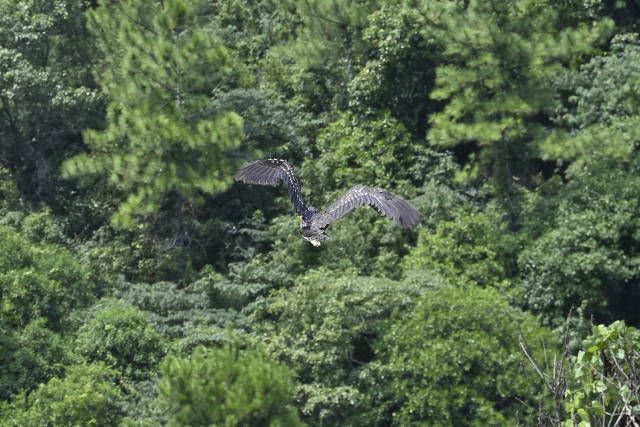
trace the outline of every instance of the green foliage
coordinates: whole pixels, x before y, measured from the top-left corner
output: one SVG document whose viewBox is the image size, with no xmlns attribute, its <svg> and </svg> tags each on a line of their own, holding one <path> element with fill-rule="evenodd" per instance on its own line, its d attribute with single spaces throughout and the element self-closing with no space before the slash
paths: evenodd
<svg viewBox="0 0 640 427">
<path fill-rule="evenodd" d="M 161 334 L 171 340 L 171 350 L 182 355 L 190 354 L 197 345 L 209 346 L 219 345 L 227 341 L 229 328 L 239 335 L 250 329 L 249 322 L 245 315 L 237 311 L 248 303 L 248 299 L 235 293 L 246 292 L 245 288 L 250 287 L 251 283 L 246 283 L 245 287 L 235 286 L 224 282 L 219 275 L 204 269 L 201 278 L 185 287 L 180 287 L 170 282 L 160 282 L 152 284 L 126 284 L 117 294 L 120 298 L 144 311 L 150 321 Z"/>
<path fill-rule="evenodd" d="M 89 67 L 94 60 L 92 40 L 88 36 L 84 14 L 87 2 L 81 0 L 29 1 L 1 0 L 0 8 L 0 165 L 8 169 L 22 197 L 32 201 L 45 201 L 57 207 L 64 207 L 63 199 L 68 199 L 60 193 L 59 166 L 65 156 L 77 152 L 80 144 L 79 132 L 82 128 L 99 125 L 101 120 L 102 100 L 94 86 Z"/>
<path fill-rule="evenodd" d="M 78 239 L 73 242 L 73 249 L 78 259 L 84 264 L 93 267 L 89 273 L 94 281 L 104 282 L 107 287 L 112 288 L 124 279 L 135 280 L 142 275 L 148 277 L 150 269 L 145 266 L 143 262 L 147 257 L 146 247 L 140 239 L 132 239 L 130 235 L 116 234 L 110 226 L 106 225 L 93 232 L 91 238 Z M 159 272 L 157 268 L 152 271 Z"/>
<path fill-rule="evenodd" d="M 277 3 L 270 0 L 261 0 L 250 2 L 242 0 L 222 0 L 215 3 L 215 13 L 211 18 L 220 36 L 235 55 L 258 73 L 262 65 L 262 61 L 271 47 L 286 41 L 292 34 L 297 26 L 298 20 L 287 8 L 279 7 Z"/>
<path fill-rule="evenodd" d="M 556 7 L 561 10 L 567 19 L 577 19 L 581 21 L 591 21 L 601 19 L 605 17 L 611 18 L 615 22 L 617 33 L 621 34 L 637 32 L 639 28 L 637 20 L 640 15 L 640 11 L 635 3 L 626 1 L 590 0 L 571 0 L 560 3 Z"/>
<path fill-rule="evenodd" d="M 319 270 L 298 280 L 294 288 L 280 291 L 264 303 L 257 305 L 254 316 L 258 322 L 257 337 L 264 341 L 270 353 L 276 358 L 294 369 L 298 377 L 297 400 L 301 401 L 301 410 L 307 421 L 314 425 L 348 425 L 364 423 L 360 416 L 367 409 L 368 381 L 370 376 L 366 367 L 374 355 L 372 348 L 379 333 L 381 322 L 395 311 L 407 308 L 424 287 L 432 286 L 435 281 L 425 278 L 415 284 L 405 284 L 385 279 L 351 276 L 333 277 L 325 271 Z"/>
<path fill-rule="evenodd" d="M 24 327 L 31 321 L 41 317 L 46 320 L 47 326 L 55 330 L 60 329 L 65 316 L 74 308 L 84 306 L 93 299 L 93 290 L 91 284 L 87 282 L 87 270 L 77 262 L 69 252 L 58 246 L 31 244 L 27 242 L 17 233 L 6 227 L 0 227 L 0 320 L 13 327 Z"/>
<path fill-rule="evenodd" d="M 568 73 L 557 82 L 561 93 L 570 93 L 556 117 L 557 127 L 541 145 L 543 155 L 548 158 L 568 161 L 589 159 L 593 153 L 623 161 L 631 156 L 640 137 L 640 128 L 637 124 L 640 107 L 636 95 L 640 87 L 640 48 L 637 44 L 623 39 L 617 43 L 614 38 L 611 54 L 594 58 L 580 68 L 579 72 Z"/>
<path fill-rule="evenodd" d="M 0 324 L 0 367 L 0 400 L 4 400 L 8 398 L 13 394 L 17 393 L 23 390 L 31 388 L 43 379 L 44 375 L 36 357 L 33 353 L 20 346 L 19 342 L 11 331 L 7 329 L 4 325 Z"/>
<path fill-rule="evenodd" d="M 116 372 L 101 364 L 71 366 L 64 378 L 54 378 L 30 394 L 16 396 L 14 400 L 3 408 L 3 416 L 0 425 L 5 426 L 89 426 L 104 427 L 117 425 L 122 415 L 121 407 L 122 399 L 122 394 L 116 383 L 118 378 Z"/>
<path fill-rule="evenodd" d="M 347 93 L 344 89 L 366 57 L 368 45 L 362 41 L 362 34 L 368 15 L 380 5 L 378 0 L 351 1 L 329 0 L 313 0 L 302 2 L 287 0 L 279 0 L 276 4 L 282 9 L 291 12 L 296 19 L 295 35 L 289 39 L 287 44 L 273 47 L 269 53 L 270 81 L 282 92 L 292 91 L 295 95 L 292 103 L 299 105 L 307 111 L 317 114 L 325 113 L 333 108 L 345 108 L 348 102 Z"/>
<path fill-rule="evenodd" d="M 23 330 L 14 332 L 5 326 L 0 324 L 0 379 L 0 400 L 6 400 L 9 396 L 22 392 L 28 392 L 40 383 L 52 377 L 63 373 L 66 365 L 70 364 L 71 360 L 70 354 L 59 335 L 46 328 L 46 323 L 44 319 L 37 319 L 26 326 Z"/>
<path fill-rule="evenodd" d="M 159 242 L 146 236 L 138 230 L 130 231 L 119 230 L 107 224 L 95 230 L 91 235 L 72 241 L 73 251 L 82 264 L 93 266 L 89 273 L 91 278 L 103 288 L 101 295 L 107 295 L 125 281 L 136 282 L 143 281 L 178 280 L 189 281 L 192 277 L 193 272 L 190 260 L 186 258 L 190 253 L 183 247 L 170 247 L 171 243 Z"/>
<path fill-rule="evenodd" d="M 126 200 L 120 204 L 114 222 L 120 225 L 131 225 L 135 217 L 155 213 L 171 196 L 194 201 L 200 191 L 212 194 L 226 190 L 237 163 L 228 156 L 240 143 L 242 125 L 239 117 L 231 112 L 212 117 L 202 114 L 213 89 L 220 90 L 234 84 L 233 79 L 240 77 L 231 73 L 233 65 L 225 48 L 206 24 L 206 1 L 189 2 L 181 0 L 151 2 L 138 0 L 111 5 L 106 2 L 90 13 L 90 28 L 98 43 L 98 47 L 104 58 L 97 70 L 100 85 L 110 99 L 105 130 L 86 131 L 85 136 L 91 153 L 80 155 L 65 162 L 65 173 L 75 176 L 107 175 L 110 183 L 125 192 Z M 178 208 L 176 214 L 183 215 L 183 210 Z"/>
<path fill-rule="evenodd" d="M 510 264 L 509 254 L 514 250 L 513 244 L 503 247 L 509 243 L 506 227 L 496 215 L 489 212 L 470 212 L 457 214 L 450 220 L 442 219 L 432 231 L 427 228 L 421 229 L 418 239 L 418 243 L 404 259 L 403 264 L 405 271 L 423 269 L 433 271 L 448 279 L 453 283 L 474 283 L 483 286 L 501 287 L 508 276 Z"/>
<path fill-rule="evenodd" d="M 412 134 L 423 139 L 427 126 L 427 112 L 437 107 L 424 95 L 430 93 L 435 83 L 435 71 L 439 56 L 439 52 L 432 40 L 424 34 L 420 18 L 415 9 L 399 7 L 395 2 L 385 2 L 382 7 L 369 15 L 363 37 L 369 51 L 366 62 L 353 77 L 349 83 L 349 108 L 365 117 L 376 114 L 380 111 L 390 110 L 393 116 L 403 123 Z"/>
<path fill-rule="evenodd" d="M 575 128 L 584 128 L 597 123 L 607 124 L 621 117 L 631 117 L 640 113 L 638 103 L 635 95 L 638 91 L 640 82 L 640 66 L 637 62 L 640 58 L 640 46 L 634 43 L 617 43 L 613 40 L 612 44 L 613 50 L 609 55 L 596 57 L 582 66 L 577 73 L 569 74 L 568 81 L 564 82 L 563 89 L 571 89 L 572 96 L 568 97 L 569 107 L 560 118 L 568 125 Z M 617 76 L 613 80 L 610 76 Z"/>
<path fill-rule="evenodd" d="M 511 2 L 473 0 L 461 3 L 448 0 L 417 2 L 425 27 L 424 31 L 442 46 L 443 64 L 436 69 L 436 86 L 430 97 L 445 103 L 444 108 L 430 117 L 432 127 L 428 133 L 429 142 L 440 147 L 453 147 L 462 143 L 476 143 L 479 149 L 477 161 L 470 164 L 469 177 L 473 177 L 486 168 L 490 171 L 497 189 L 503 194 L 510 194 L 513 177 L 526 171 L 526 162 L 532 154 L 532 141 L 544 128 L 537 116 L 547 113 L 555 95 L 552 80 L 565 66 L 572 65 L 582 56 L 591 53 L 593 44 L 610 31 L 611 23 L 605 20 L 594 26 L 560 27 L 557 13 L 551 4 L 522 0 Z"/>
<path fill-rule="evenodd" d="M 296 426 L 301 425 L 296 412 L 290 405 L 292 386 L 292 376 L 288 368 L 273 362 L 260 351 L 251 349 L 240 349 L 236 343 L 219 349 L 208 350 L 203 347 L 197 347 L 189 358 L 169 356 L 162 366 L 162 376 L 159 382 L 160 397 L 170 413 L 169 425 L 174 426 L 186 425 L 195 426 L 219 425 L 224 426 L 258 425 L 271 426 Z"/>
<path fill-rule="evenodd" d="M 43 377 L 47 379 L 56 376 L 60 376 L 64 373 L 66 366 L 70 365 L 73 359 L 72 354 L 74 349 L 70 349 L 64 335 L 54 332 L 48 328 L 45 319 L 40 318 L 33 321 L 20 331 L 17 338 L 23 349 L 30 352 L 34 357 L 43 373 Z"/>
<path fill-rule="evenodd" d="M 138 378 L 148 375 L 160 361 L 164 355 L 165 347 L 162 337 L 158 334 L 142 312 L 133 307 L 118 303 L 107 302 L 104 306 L 99 308 L 90 320 L 80 328 L 75 343 L 77 352 L 91 362 L 100 361 L 105 363 L 112 368 L 116 368 L 126 376 Z"/>
<path fill-rule="evenodd" d="M 543 404 L 541 384 L 532 380 L 531 373 L 527 371 L 518 347 L 521 333 L 535 348 L 535 353 L 540 355 L 543 347 L 554 348 L 554 340 L 549 332 L 539 327 L 534 317 L 509 306 L 495 290 L 475 287 L 460 287 L 440 286 L 424 293 L 412 311 L 391 321 L 374 348 L 378 355 L 373 369 L 379 382 L 372 384 L 375 403 L 372 407 L 380 425 L 409 425 L 427 421 L 433 425 L 515 425 L 518 419 L 525 419 L 528 411 Z"/>
<path fill-rule="evenodd" d="M 423 182 L 427 173 L 441 166 L 436 154 L 428 150 L 417 141 L 413 140 L 403 125 L 386 113 L 378 117 L 361 120 L 350 114 L 344 114 L 325 128 L 318 137 L 317 144 L 319 156 L 304 163 L 302 173 L 310 187 L 312 197 L 318 193 L 333 189 L 345 191 L 352 186 L 359 183 L 375 186 L 380 186 L 393 190 L 401 190 L 409 189 L 411 184 Z M 329 201 L 333 193 L 329 193 L 321 201 L 325 203 Z"/>
<path fill-rule="evenodd" d="M 640 330 L 628 327 L 620 320 L 608 325 L 595 325 L 591 335 L 583 341 L 583 350 L 579 351 L 573 362 L 573 368 L 569 375 L 569 382 L 566 393 L 566 404 L 567 418 L 562 425 L 567 427 L 578 425 L 607 425 L 623 418 L 637 422 L 640 408 L 640 396 L 637 391 L 640 384 L 639 370 L 640 366 Z"/>
<path fill-rule="evenodd" d="M 266 90 L 246 89 L 234 89 L 211 101 L 210 111 L 213 116 L 226 111 L 234 111 L 242 118 L 244 135 L 243 144 L 249 148 L 269 152 L 291 153 L 291 155 L 300 156 L 308 142 L 301 136 L 296 118 L 292 119 L 292 109 L 288 106 L 273 93 Z"/>
<path fill-rule="evenodd" d="M 637 160 L 625 165 L 609 160 L 593 161 L 573 171 L 573 180 L 560 193 L 555 218 L 551 227 L 522 252 L 518 261 L 523 277 L 521 295 L 525 306 L 540 314 L 548 321 L 560 322 L 572 308 L 583 307 L 586 316 L 594 316 L 598 321 L 622 318 L 637 322 L 638 274 L 640 239 L 638 216 L 640 197 L 639 164 Z"/>
<path fill-rule="evenodd" d="M 135 382 L 122 384 L 126 392 L 125 400 L 122 405 L 124 416 L 119 425 L 121 427 L 153 427 L 161 425 L 167 425 L 168 421 L 168 415 L 165 409 L 161 404 L 158 398 L 157 376 L 153 378 Z"/>
<path fill-rule="evenodd" d="M 637 330 L 617 323 L 597 327 L 583 344 L 591 320 L 640 325 L 639 132 L 640 51 L 637 34 L 640 11 L 636 2 L 601 0 L 462 0 L 257 0 L 99 0 L 0 0 L 0 399 L 1 425 L 300 425 L 298 414 L 310 425 L 573 425 L 625 423 L 637 412 Z M 361 207 L 330 227 L 330 240 L 317 249 L 302 239 L 285 189 L 230 184 L 241 159 L 282 157 L 299 167 L 308 202 L 321 208 L 354 184 L 382 186 L 412 201 L 424 216 L 418 230 L 405 230 Z M 535 322 L 564 327 L 564 354 L 556 354 L 555 339 Z M 264 350 L 239 349 L 235 336 Z M 160 359 L 168 352 L 158 381 Z M 78 182 L 59 179 L 61 171 Z"/>
<path fill-rule="evenodd" d="M 19 211 L 7 211 L 0 219 L 0 224 L 12 227 L 28 240 L 34 243 L 49 243 L 65 245 L 68 241 L 63 224 L 53 216 L 51 210 L 46 208 L 39 211 L 34 211 L 26 213 Z"/>
</svg>

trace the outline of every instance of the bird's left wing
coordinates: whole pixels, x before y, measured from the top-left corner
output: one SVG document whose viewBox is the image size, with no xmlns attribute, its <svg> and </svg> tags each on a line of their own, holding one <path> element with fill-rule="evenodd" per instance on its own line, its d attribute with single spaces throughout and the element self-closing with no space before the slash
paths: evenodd
<svg viewBox="0 0 640 427">
<path fill-rule="evenodd" d="M 324 229 L 334 221 L 344 216 L 357 207 L 367 205 L 371 206 L 380 214 L 389 218 L 398 224 L 405 228 L 410 228 L 416 225 L 422 217 L 415 207 L 405 200 L 398 196 L 381 188 L 370 187 L 358 185 L 352 188 L 336 200 L 328 207 L 313 218 L 313 225 L 319 228 Z"/>
<path fill-rule="evenodd" d="M 234 180 L 249 184 L 254 184 L 276 186 L 282 181 L 286 182 L 291 200 L 295 210 L 298 215 L 302 215 L 307 210 L 299 181 L 292 166 L 284 160 L 276 159 L 265 159 L 245 163 L 234 176 Z"/>
</svg>

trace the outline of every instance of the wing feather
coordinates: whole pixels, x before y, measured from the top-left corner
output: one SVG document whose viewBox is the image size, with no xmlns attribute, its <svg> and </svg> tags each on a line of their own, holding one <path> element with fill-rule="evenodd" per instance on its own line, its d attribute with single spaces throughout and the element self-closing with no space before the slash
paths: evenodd
<svg viewBox="0 0 640 427">
<path fill-rule="evenodd" d="M 242 183 L 264 185 L 276 186 L 284 181 L 287 185 L 291 201 L 297 214 L 302 215 L 307 210 L 299 181 L 293 168 L 289 163 L 284 160 L 278 159 L 265 159 L 245 163 L 234 176 L 234 180 Z"/>
<path fill-rule="evenodd" d="M 332 222 L 344 216 L 356 208 L 360 206 L 368 205 L 372 207 L 380 214 L 391 219 L 398 224 L 405 228 L 410 228 L 416 225 L 421 219 L 421 215 L 410 203 L 398 196 L 381 188 L 369 187 L 358 185 L 352 188 L 332 203 L 324 210 L 315 216 L 313 220 L 314 226 L 323 229 L 330 225 Z"/>
</svg>

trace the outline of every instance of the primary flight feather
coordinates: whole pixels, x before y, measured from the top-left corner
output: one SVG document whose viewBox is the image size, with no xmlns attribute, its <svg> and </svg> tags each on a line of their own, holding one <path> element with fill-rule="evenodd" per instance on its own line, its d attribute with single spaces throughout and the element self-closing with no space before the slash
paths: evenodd
<svg viewBox="0 0 640 427">
<path fill-rule="evenodd" d="M 371 206 L 380 214 L 389 218 L 404 228 L 414 227 L 421 219 L 420 213 L 407 201 L 392 193 L 380 188 L 357 185 L 353 187 L 323 210 L 319 211 L 312 207 L 306 206 L 299 181 L 292 166 L 284 160 L 276 159 L 267 159 L 245 163 L 234 176 L 234 180 L 243 183 L 275 186 L 282 182 L 286 182 L 295 212 L 301 217 L 300 231 L 303 237 L 315 246 L 320 246 L 321 242 L 328 239 L 325 230 L 334 221 L 344 216 L 357 207 L 367 205 Z"/>
</svg>

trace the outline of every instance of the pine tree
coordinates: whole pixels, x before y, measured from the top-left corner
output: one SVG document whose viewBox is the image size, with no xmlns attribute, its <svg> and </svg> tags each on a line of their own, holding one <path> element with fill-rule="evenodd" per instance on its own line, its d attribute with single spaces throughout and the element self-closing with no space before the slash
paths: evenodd
<svg viewBox="0 0 640 427">
<path fill-rule="evenodd" d="M 212 93 L 234 86 L 233 59 L 206 22 L 208 2 L 177 0 L 155 1 L 136 0 L 125 2 L 104 2 L 89 14 L 91 32 L 96 38 L 103 60 L 96 70 L 97 79 L 103 91 L 110 98 L 105 129 L 84 132 L 89 152 L 75 157 L 65 163 L 65 172 L 71 176 L 106 175 L 113 186 L 124 193 L 125 197 L 113 218 L 115 225 L 128 226 L 155 213 L 163 206 L 179 218 L 190 202 L 197 200 L 202 193 L 214 194 L 227 189 L 237 164 L 233 159 L 233 152 L 240 144 L 243 125 L 239 116 L 231 112 L 222 112 L 212 117 L 207 110 Z"/>
<path fill-rule="evenodd" d="M 482 172 L 492 176 L 496 190 L 504 199 L 512 215 L 517 211 L 511 198 L 514 178 L 525 171 L 526 163 L 534 153 L 536 139 L 544 129 L 544 118 L 553 102 L 554 94 L 552 79 L 566 66 L 574 65 L 581 56 L 592 52 L 594 43 L 611 27 L 609 20 L 597 24 L 563 28 L 559 15 L 552 5 L 543 1 L 520 0 L 512 2 L 493 0 L 472 0 L 465 2 L 446 0 L 430 1 L 417 1 L 427 33 L 441 44 L 443 51 L 443 63 L 436 69 L 436 87 L 431 94 L 432 99 L 444 102 L 444 109 L 432 116 L 428 140 L 438 147 L 453 147 L 466 143 L 474 143 L 478 146 L 477 161 L 470 163 L 467 176 L 476 177 Z"/>
</svg>

